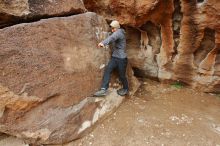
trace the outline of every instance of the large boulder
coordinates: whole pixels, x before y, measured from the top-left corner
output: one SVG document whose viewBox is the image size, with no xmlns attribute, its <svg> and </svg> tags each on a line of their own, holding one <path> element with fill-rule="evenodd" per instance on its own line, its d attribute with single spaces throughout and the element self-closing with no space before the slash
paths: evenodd
<svg viewBox="0 0 220 146">
<path fill-rule="evenodd" d="M 219 51 L 220 17 L 220 3 L 215 0 L 198 1 L 196 0 L 157 0 L 139 1 L 132 0 L 126 1 L 104 0 L 93 0 L 92 3 L 88 0 L 84 0 L 84 3 L 87 9 L 99 13 L 109 20 L 117 19 L 126 27 L 128 35 L 128 55 L 132 66 L 139 75 L 141 76 L 157 78 L 162 81 L 171 82 L 176 81 L 185 83 L 204 92 L 220 92 L 220 76 L 219 72 L 220 68 L 219 61 Z"/>
<path fill-rule="evenodd" d="M 64 143 L 78 138 L 99 120 L 120 105 L 124 98 L 117 95 L 115 90 L 110 90 L 109 95 L 104 99 L 98 99 L 90 96 L 99 88 L 102 79 L 103 71 L 102 66 L 107 63 L 109 56 L 109 51 L 97 47 L 97 43 L 104 39 L 108 34 L 108 26 L 105 20 L 101 17 L 91 12 L 68 17 L 53 18 L 39 21 L 34 23 L 22 24 L 17 25 L 0 30 L 0 75 L 0 131 L 23 139 L 28 143 L 47 144 L 53 144 Z M 129 78 L 136 80 L 133 76 L 132 71 L 129 71 Z M 139 85 L 132 82 L 132 85 Z"/>
<path fill-rule="evenodd" d="M 2 0 L 4 1 L 0 1 L 0 27 L 2 27 L 16 23 L 18 23 L 24 21 L 31 21 L 37 19 L 50 17 L 55 16 L 60 16 L 77 14 L 85 12 L 86 10 L 84 6 L 83 1 L 79 0 Z"/>
</svg>

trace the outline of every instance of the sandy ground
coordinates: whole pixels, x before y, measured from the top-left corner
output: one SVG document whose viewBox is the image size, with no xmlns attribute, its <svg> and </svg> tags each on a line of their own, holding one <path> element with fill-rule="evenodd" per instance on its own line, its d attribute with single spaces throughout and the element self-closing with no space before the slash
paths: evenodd
<svg viewBox="0 0 220 146">
<path fill-rule="evenodd" d="M 144 80 L 140 89 L 134 97 L 125 101 L 114 114 L 113 114 L 97 126 L 94 131 L 83 138 L 61 146 L 220 146 L 220 96 L 203 93 L 199 93 L 186 87 L 179 89 L 170 85 L 162 85 L 154 81 Z M 20 146 L 20 145 L 11 140 L 11 142 L 6 139 L 0 142 L 0 146 Z M 20 141 L 21 146 L 27 146 L 21 141 Z"/>
<path fill-rule="evenodd" d="M 95 128 L 93 132 L 84 138 L 66 145 L 64 146 L 173 146 L 220 146 L 220 96 L 203 93 L 199 93 L 191 89 L 184 87 L 180 89 L 170 85 L 162 85 L 154 81 L 144 80 L 142 86 L 133 99 L 127 99 L 115 113 Z"/>
</svg>

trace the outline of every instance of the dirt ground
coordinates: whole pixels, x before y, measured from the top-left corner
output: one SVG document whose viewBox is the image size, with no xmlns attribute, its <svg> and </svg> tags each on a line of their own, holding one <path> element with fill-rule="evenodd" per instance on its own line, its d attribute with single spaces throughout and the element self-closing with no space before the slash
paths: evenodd
<svg viewBox="0 0 220 146">
<path fill-rule="evenodd" d="M 155 81 L 145 80 L 134 98 L 126 100 L 116 112 L 97 126 L 91 134 L 79 140 L 66 145 L 64 146 L 173 146 L 220 146 L 220 96 L 203 93 L 199 93 L 186 87 L 181 87 L 174 85 L 162 85 Z"/>
</svg>

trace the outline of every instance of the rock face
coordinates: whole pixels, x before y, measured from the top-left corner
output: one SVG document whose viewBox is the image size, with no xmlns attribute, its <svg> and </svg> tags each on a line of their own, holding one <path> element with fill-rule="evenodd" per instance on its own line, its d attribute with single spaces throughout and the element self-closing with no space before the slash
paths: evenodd
<svg viewBox="0 0 220 146">
<path fill-rule="evenodd" d="M 11 24 L 20 22 L 25 21 L 23 20 L 29 21 L 46 17 L 59 16 L 70 15 L 82 13 L 86 11 L 85 7 L 84 6 L 83 1 L 79 0 L 4 0 L 0 1 L 0 27 L 6 26 Z"/>
<path fill-rule="evenodd" d="M 0 114 L 0 131 L 23 139 L 28 143 L 49 144 L 61 144 L 78 138 L 90 127 L 107 114 L 113 111 L 123 101 L 124 97 L 119 97 L 114 90 L 110 92 L 106 99 L 97 99 L 90 96 L 99 88 L 102 79 L 103 71 L 100 66 L 107 63 L 109 52 L 104 49 L 97 48 L 97 44 L 108 35 L 108 26 L 105 20 L 101 17 L 91 12 L 68 17 L 53 18 L 33 23 L 21 24 L 6 28 L 0 30 L 0 69 Z M 134 78 L 131 70 L 128 77 Z"/>
<path fill-rule="evenodd" d="M 128 33 L 128 52 L 130 61 L 132 66 L 139 75 L 151 77 L 160 79 L 162 81 L 172 81 L 174 80 L 185 83 L 204 92 L 220 92 L 219 60 L 218 49 L 219 51 L 220 13 L 220 2 L 216 0 L 196 1 L 198 0 L 155 0 L 141 1 L 131 0 L 127 1 L 103 0 L 93 0 L 92 2 L 88 0 L 83 0 L 87 9 L 98 13 L 102 15 L 107 19 L 118 19 L 125 27 Z"/>
</svg>

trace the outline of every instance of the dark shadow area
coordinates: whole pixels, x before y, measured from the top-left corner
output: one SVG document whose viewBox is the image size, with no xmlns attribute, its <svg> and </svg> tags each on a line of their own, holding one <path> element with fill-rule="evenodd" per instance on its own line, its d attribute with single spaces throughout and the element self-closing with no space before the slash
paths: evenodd
<svg viewBox="0 0 220 146">
<path fill-rule="evenodd" d="M 181 22 L 183 18 L 183 13 L 181 11 L 181 7 L 180 0 L 174 0 L 174 7 L 175 9 L 173 15 L 173 32 L 174 48 L 174 52 L 172 58 L 174 58 L 176 56 L 177 52 L 177 48 L 180 42 L 180 36 Z"/>
<path fill-rule="evenodd" d="M 200 3 L 204 2 L 204 0 L 197 0 L 198 3 Z"/>
<path fill-rule="evenodd" d="M 133 68 L 134 76 L 136 77 L 140 79 L 140 78 L 143 79 L 147 78 L 152 80 L 160 82 L 158 81 L 160 80 L 156 77 L 149 76 L 146 72 L 146 71 L 133 67 L 132 70 Z"/>
<path fill-rule="evenodd" d="M 67 17 L 79 14 L 81 13 L 77 13 L 67 12 L 68 13 L 63 13 L 56 15 L 42 15 L 30 16 L 30 15 L 22 17 L 17 17 L 12 15 L 8 15 L 6 14 L 0 13 L 0 29 L 7 27 L 9 27 L 17 24 L 28 23 L 32 23 L 38 21 L 40 21 L 42 19 L 47 19 L 57 17 Z"/>
</svg>

